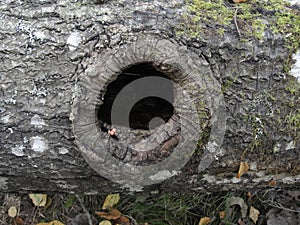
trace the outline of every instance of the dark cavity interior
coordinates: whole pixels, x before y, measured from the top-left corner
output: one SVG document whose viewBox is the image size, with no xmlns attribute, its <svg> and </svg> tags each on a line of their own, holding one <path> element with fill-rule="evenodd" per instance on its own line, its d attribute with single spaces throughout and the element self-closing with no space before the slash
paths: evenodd
<svg viewBox="0 0 300 225">
<path fill-rule="evenodd" d="M 158 96 L 148 96 L 137 101 L 130 110 L 129 116 L 123 115 L 128 118 L 124 118 L 120 121 L 114 121 L 115 125 L 126 126 L 132 129 L 141 129 L 146 130 L 153 129 L 166 122 L 170 119 L 174 112 L 173 102 L 174 100 L 173 89 L 173 85 L 164 85 L 159 82 L 152 87 L 154 88 L 159 88 L 169 96 L 167 100 Z M 102 131 L 106 131 L 110 128 L 112 123 L 111 118 L 112 106 L 120 91 L 132 82 L 138 79 L 150 76 L 154 76 L 166 78 L 169 78 L 161 72 L 156 70 L 151 63 L 144 63 L 135 65 L 123 70 L 121 74 L 117 78 L 117 79 L 108 84 L 106 92 L 99 96 L 103 100 L 103 104 L 98 108 L 97 117 Z M 125 97 L 129 97 L 138 95 L 138 91 L 134 89 Z M 122 114 L 122 106 L 127 106 L 125 101 L 120 108 L 119 112 Z M 141 90 L 144 87 L 137 87 Z M 124 121 L 128 121 L 125 124 Z M 171 81 L 167 83 L 171 83 Z"/>
</svg>

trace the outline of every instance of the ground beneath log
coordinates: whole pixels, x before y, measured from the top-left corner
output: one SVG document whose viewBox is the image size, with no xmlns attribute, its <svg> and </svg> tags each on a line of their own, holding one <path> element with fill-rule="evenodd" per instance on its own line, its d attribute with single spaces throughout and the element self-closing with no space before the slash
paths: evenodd
<svg viewBox="0 0 300 225">
<path fill-rule="evenodd" d="M 230 225 L 234 224 L 241 225 L 261 224 L 274 225 L 296 225 L 300 224 L 300 191 L 272 190 L 257 192 L 243 192 L 199 193 L 177 194 L 166 194 L 162 193 L 150 194 L 140 193 L 132 195 L 126 194 L 120 194 L 120 199 L 114 208 L 121 213 L 125 220 L 115 219 L 113 213 L 105 211 L 109 217 L 105 217 L 112 223 L 101 223 L 104 219 L 94 213 L 97 211 L 103 211 L 103 204 L 107 196 L 101 195 L 47 195 L 47 201 L 45 206 L 35 206 L 29 195 L 22 195 L 8 194 L 0 196 L 0 225 L 19 225 L 36 224 L 41 223 L 44 225 L 61 225 L 58 221 L 67 225 L 113 224 L 134 225 L 150 225 L 201 224 Z M 16 216 L 12 218 L 12 213 L 14 206 L 17 210 Z M 57 221 L 56 223 L 48 223 L 52 221 Z M 126 222 L 127 217 L 131 222 Z"/>
</svg>

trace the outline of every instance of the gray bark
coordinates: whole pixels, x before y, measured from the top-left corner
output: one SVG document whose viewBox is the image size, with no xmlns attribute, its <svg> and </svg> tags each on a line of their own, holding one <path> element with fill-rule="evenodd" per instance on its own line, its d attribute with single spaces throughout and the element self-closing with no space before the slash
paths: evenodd
<svg viewBox="0 0 300 225">
<path fill-rule="evenodd" d="M 184 71 L 176 78 L 177 71 L 163 71 L 171 80 L 184 83 L 184 74 L 202 74 L 201 82 L 211 88 L 201 93 L 199 83 L 187 80 L 188 90 L 199 106 L 202 97 L 210 96 L 209 109 L 213 109 L 218 97 L 221 92 L 226 106 L 226 129 L 223 141 L 217 148 L 209 149 L 212 143 L 206 133 L 214 130 L 214 121 L 207 122 L 212 115 L 208 113 L 203 122 L 192 121 L 194 125 L 202 125 L 197 151 L 188 153 L 188 163 L 170 178 L 142 189 L 172 191 L 236 189 L 247 186 L 249 188 L 266 188 L 270 180 L 274 179 L 279 187 L 300 188 L 299 128 L 289 120 L 299 110 L 299 95 L 290 93 L 287 89 L 295 79 L 284 72 L 284 63 L 290 52 L 283 44 L 283 38 L 279 36 L 271 36 L 263 41 L 253 41 L 246 43 L 240 41 L 233 23 L 222 37 L 214 34 L 216 24 L 211 24 L 212 28 L 201 41 L 184 35 L 177 35 L 175 29 L 182 21 L 181 12 L 186 10 L 184 4 L 180 4 L 176 1 L 155 1 L 151 3 L 140 1 L 75 2 L 61 1 L 6 1 L 0 3 L 0 100 L 0 191 L 5 192 L 51 191 L 56 192 L 106 193 L 125 189 L 138 190 L 148 182 L 134 182 L 134 171 L 128 178 L 120 177 L 121 184 L 114 182 L 115 170 L 111 168 L 109 163 L 101 160 L 105 151 L 122 161 L 126 156 L 120 144 L 122 140 L 136 138 L 133 132 L 126 130 L 119 141 L 112 140 L 108 134 L 98 130 L 96 110 L 103 103 L 99 97 L 101 90 L 105 91 L 109 82 L 113 81 L 124 66 L 136 63 L 139 56 L 141 62 L 149 60 L 162 71 L 164 65 L 177 65 Z M 250 166 L 250 171 L 239 179 L 235 177 L 239 166 L 240 161 L 247 161 Z M 171 147 L 160 146 L 157 151 L 169 151 L 178 141 L 174 132 L 165 139 Z M 161 177 L 172 175 L 173 171 L 167 170 L 158 170 L 147 175 L 146 180 L 154 174 Z M 111 140 L 118 153 L 102 145 Z M 147 160 L 135 157 L 127 159 L 138 162 Z M 91 145 L 99 147 L 99 152 L 93 150 Z M 149 46 L 141 45 L 150 38 Z M 163 128 L 169 131 L 176 128 L 177 124 L 172 128 Z M 194 141 L 192 136 L 189 132 L 187 137 Z M 163 154 L 152 160 L 167 156 Z M 102 167 L 107 169 L 102 175 Z M 122 50 L 127 54 L 122 56 Z M 123 129 L 118 127 L 118 132 Z"/>
</svg>

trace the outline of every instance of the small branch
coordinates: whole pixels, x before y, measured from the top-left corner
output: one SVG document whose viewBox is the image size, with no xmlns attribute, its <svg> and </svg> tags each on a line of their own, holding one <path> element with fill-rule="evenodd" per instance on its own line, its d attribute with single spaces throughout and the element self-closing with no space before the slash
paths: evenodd
<svg viewBox="0 0 300 225">
<path fill-rule="evenodd" d="M 262 201 L 262 202 L 267 204 L 275 208 L 281 209 L 284 210 L 291 212 L 293 212 L 300 213 L 300 211 L 298 210 L 296 210 L 284 207 L 283 205 L 278 202 L 267 200 L 266 201 Z"/>
<path fill-rule="evenodd" d="M 93 225 L 90 215 L 88 211 L 85 207 L 82 201 L 79 196 L 80 195 L 75 194 L 77 195 L 75 195 L 77 199 L 81 205 L 81 206 L 83 209 L 83 210 L 86 214 L 89 224 L 89 225 Z"/>
<path fill-rule="evenodd" d="M 237 7 L 234 14 L 234 21 L 239 37 L 240 38 L 241 38 L 241 34 L 237 23 L 237 19 L 236 16 L 237 18 L 237 13 L 239 8 Z"/>
</svg>

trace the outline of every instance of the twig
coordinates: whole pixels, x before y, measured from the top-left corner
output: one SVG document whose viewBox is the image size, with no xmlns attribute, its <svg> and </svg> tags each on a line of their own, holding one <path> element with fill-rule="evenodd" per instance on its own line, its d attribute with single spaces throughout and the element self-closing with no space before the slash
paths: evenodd
<svg viewBox="0 0 300 225">
<path fill-rule="evenodd" d="M 237 13 L 239 8 L 237 7 L 234 14 L 234 21 L 239 37 L 240 38 L 241 38 L 241 34 L 237 23 L 237 19 L 236 16 L 237 18 Z"/>
<path fill-rule="evenodd" d="M 31 225 L 34 225 L 35 219 L 36 221 L 37 212 L 39 209 L 40 208 L 35 206 L 34 209 L 33 213 L 34 213 L 31 223 Z"/>
<path fill-rule="evenodd" d="M 82 201 L 78 195 L 77 193 L 76 195 L 75 195 L 77 199 L 81 205 L 81 206 L 86 214 L 87 216 L 87 220 L 88 218 L 89 225 L 93 225 L 90 215 L 88 211 L 85 207 Z"/>
<path fill-rule="evenodd" d="M 125 215 L 127 218 L 131 220 L 131 224 L 134 225 L 138 225 L 135 219 L 130 215 Z"/>
<path fill-rule="evenodd" d="M 283 205 L 278 202 L 271 201 L 269 200 L 265 200 L 267 201 L 262 201 L 262 202 L 267 204 L 273 207 L 284 210 L 291 212 L 293 212 L 300 213 L 300 212 L 299 210 L 295 210 L 288 208 L 284 207 Z"/>
</svg>

